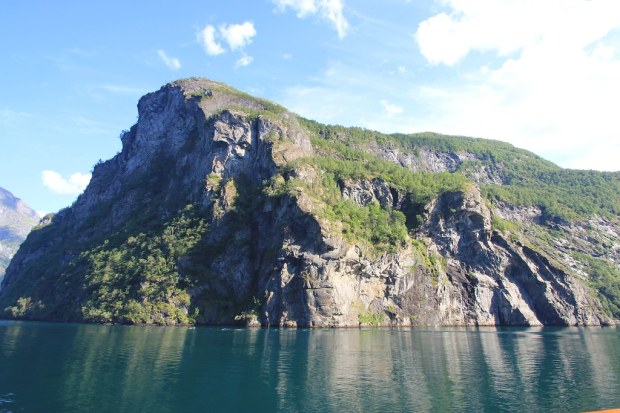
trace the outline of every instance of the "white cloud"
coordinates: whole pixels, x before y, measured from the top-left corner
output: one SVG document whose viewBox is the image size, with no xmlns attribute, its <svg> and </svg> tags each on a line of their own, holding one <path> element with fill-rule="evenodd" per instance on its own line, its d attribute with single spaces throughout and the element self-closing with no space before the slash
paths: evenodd
<svg viewBox="0 0 620 413">
<path fill-rule="evenodd" d="M 57 194 L 68 195 L 78 195 L 86 188 L 91 178 L 91 173 L 85 173 L 85 174 L 78 172 L 73 174 L 66 178 L 54 171 L 50 170 L 44 170 L 42 173 L 42 177 L 43 185 L 50 189 L 53 192 Z"/>
<path fill-rule="evenodd" d="M 252 63 L 253 59 L 253 57 L 249 56 L 244 56 L 237 60 L 237 61 L 235 65 L 236 68 L 240 67 L 244 67 L 247 66 Z"/>
<path fill-rule="evenodd" d="M 198 38 L 203 47 L 205 51 L 208 55 L 215 56 L 224 53 L 225 49 L 216 40 L 216 31 L 215 27 L 211 25 L 207 25 L 199 34 Z"/>
<path fill-rule="evenodd" d="M 247 21 L 241 24 L 226 24 L 220 25 L 217 29 L 211 25 L 207 25 L 198 35 L 198 39 L 207 54 L 212 56 L 216 56 L 227 52 L 228 50 L 221 43 L 226 43 L 230 51 L 240 50 L 243 55 L 236 61 L 235 68 L 242 67 L 249 65 L 253 61 L 253 57 L 247 56 L 243 49 L 250 44 L 257 33 L 253 23 Z"/>
<path fill-rule="evenodd" d="M 387 100 L 383 99 L 380 102 L 384 112 L 389 115 L 394 115 L 403 113 L 404 109 L 401 107 L 397 105 L 390 103 Z"/>
<path fill-rule="evenodd" d="M 315 0 L 273 0 L 280 10 L 285 10 L 288 6 L 297 12 L 297 17 L 302 18 L 310 14 L 315 14 L 317 11 L 317 6 Z"/>
<path fill-rule="evenodd" d="M 241 49 L 243 48 L 252 42 L 252 38 L 256 35 L 256 30 L 252 22 L 245 22 L 241 24 L 220 25 L 219 32 L 220 36 L 227 42 L 231 50 Z"/>
<path fill-rule="evenodd" d="M 618 153 L 620 127 L 616 120 L 617 97 L 620 93 L 620 3 L 606 0 L 591 1 L 583 0 L 514 1 L 448 0 L 446 4 L 450 10 L 432 17 L 420 24 L 416 37 L 421 52 L 430 63 L 452 65 L 466 58 L 474 51 L 486 53 L 484 62 L 475 55 L 470 56 L 469 64 L 481 63 L 471 71 L 459 70 L 459 81 L 456 85 L 420 86 L 415 94 L 423 99 L 430 109 L 433 129 L 442 132 L 501 139 L 531 150 L 566 167 L 618 170 L 620 163 L 607 153 Z"/>
<path fill-rule="evenodd" d="M 451 65 L 459 61 L 473 51 L 495 51 L 501 56 L 506 56 L 542 42 L 551 42 L 559 46 L 566 44 L 582 48 L 602 37 L 620 22 L 620 4 L 615 0 L 599 0 L 595 1 L 583 0 L 495 0 L 491 2 L 484 0 L 443 0 L 450 12 L 439 13 L 420 23 L 415 35 L 421 52 L 429 62 Z"/>
<path fill-rule="evenodd" d="M 344 38 L 347 33 L 349 25 L 343 13 L 344 7 L 344 0 L 273 0 L 279 10 L 283 11 L 290 7 L 295 11 L 298 18 L 304 18 L 309 15 L 319 14 L 323 18 L 327 20 L 331 23 L 338 33 L 339 38 Z"/>
<path fill-rule="evenodd" d="M 448 15 L 441 13 L 426 20 L 421 23 L 415 35 L 417 41 L 421 52 L 428 61 L 435 64 L 440 63 L 451 65 L 463 58 L 469 51 L 469 47 L 463 39 L 459 37 L 458 28 L 458 23 L 451 19 Z"/>
<path fill-rule="evenodd" d="M 169 57 L 165 52 L 165 51 L 161 49 L 157 51 L 158 55 L 167 67 L 174 70 L 178 70 L 181 66 L 181 64 L 178 58 L 173 57 Z"/>
<path fill-rule="evenodd" d="M 344 4 L 342 0 L 323 0 L 320 2 L 322 13 L 322 15 L 332 22 L 337 31 L 339 36 L 341 39 L 345 36 L 348 29 L 348 22 L 344 17 L 343 12 Z"/>
</svg>

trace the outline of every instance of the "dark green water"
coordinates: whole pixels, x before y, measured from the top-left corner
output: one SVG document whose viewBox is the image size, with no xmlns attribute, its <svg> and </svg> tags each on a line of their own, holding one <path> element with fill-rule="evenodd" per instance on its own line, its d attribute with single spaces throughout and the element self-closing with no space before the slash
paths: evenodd
<svg viewBox="0 0 620 413">
<path fill-rule="evenodd" d="M 575 412 L 620 406 L 620 329 L 602 329 L 388 329 L 306 330 L 138 327 L 74 325 L 0 321 L 0 412 L 391 412 L 515 411 L 524 412 Z"/>
</svg>

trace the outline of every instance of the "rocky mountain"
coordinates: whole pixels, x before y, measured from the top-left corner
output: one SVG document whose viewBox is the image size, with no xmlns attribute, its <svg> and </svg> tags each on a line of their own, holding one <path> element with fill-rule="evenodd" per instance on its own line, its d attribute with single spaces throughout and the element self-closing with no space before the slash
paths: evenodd
<svg viewBox="0 0 620 413">
<path fill-rule="evenodd" d="M 39 219 L 38 214 L 21 200 L 17 198 L 10 192 L 5 189 L 0 187 L 0 282 L 2 281 L 6 269 L 11 259 L 32 228 L 38 223 Z"/>
<path fill-rule="evenodd" d="M 89 186 L 70 208 L 64 209 L 31 232 L 9 266 L 0 291 L 0 312 L 10 318 L 107 323 L 204 324 L 231 324 L 291 326 L 424 325 L 602 325 L 620 317 L 620 173 L 564 170 L 526 151 L 502 142 L 433 134 L 387 135 L 365 129 L 323 125 L 299 117 L 273 103 L 247 95 L 220 83 L 194 78 L 171 83 L 139 100 L 139 121 L 122 135 L 123 150 L 112 159 L 95 166 Z"/>
</svg>

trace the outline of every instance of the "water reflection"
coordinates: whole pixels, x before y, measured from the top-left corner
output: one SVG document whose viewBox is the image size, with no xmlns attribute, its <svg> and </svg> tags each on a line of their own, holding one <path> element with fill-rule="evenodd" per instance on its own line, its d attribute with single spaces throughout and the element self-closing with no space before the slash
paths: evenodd
<svg viewBox="0 0 620 413">
<path fill-rule="evenodd" d="M 240 412 L 492 411 L 580 411 L 620 406 L 620 335 L 616 329 L 443 329 L 291 330 L 93 326 L 6 322 L 0 322 L 0 411 L 131 412 L 229 411 Z"/>
</svg>

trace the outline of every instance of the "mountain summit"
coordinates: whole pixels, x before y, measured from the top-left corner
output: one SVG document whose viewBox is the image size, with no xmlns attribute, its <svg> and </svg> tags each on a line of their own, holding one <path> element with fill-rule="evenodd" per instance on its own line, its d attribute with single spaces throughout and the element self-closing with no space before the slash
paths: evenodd
<svg viewBox="0 0 620 413">
<path fill-rule="evenodd" d="M 5 318 L 145 324 L 230 324 L 292 326 L 423 325 L 600 325 L 620 316 L 620 173 L 564 170 L 532 154 L 501 142 L 433 134 L 387 135 L 363 129 L 323 125 L 296 116 L 277 104 L 250 96 L 217 82 L 194 78 L 173 82 L 139 100 L 139 121 L 122 135 L 123 150 L 110 160 L 96 165 L 89 186 L 75 203 L 32 232 L 11 262 L 0 290 L 0 310 Z"/>
<path fill-rule="evenodd" d="M 37 213 L 21 200 L 5 189 L 0 187 L 0 283 L 11 259 L 32 228 L 39 220 Z"/>
</svg>

